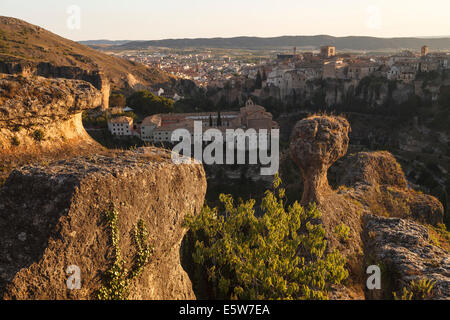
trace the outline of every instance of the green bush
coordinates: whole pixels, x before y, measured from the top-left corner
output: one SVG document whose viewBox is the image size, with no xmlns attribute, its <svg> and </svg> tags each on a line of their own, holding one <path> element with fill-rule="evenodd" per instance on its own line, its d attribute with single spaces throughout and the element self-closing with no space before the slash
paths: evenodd
<svg viewBox="0 0 450 320">
<path fill-rule="evenodd" d="M 126 106 L 126 99 L 124 95 L 119 93 L 114 93 L 110 95 L 109 106 L 112 107 L 125 108 Z"/>
<path fill-rule="evenodd" d="M 206 206 L 198 216 L 188 218 L 185 225 L 191 229 L 187 236 L 187 245 L 192 247 L 193 272 L 200 278 L 206 273 L 208 277 L 206 286 L 209 299 L 327 299 L 329 286 L 341 284 L 348 276 L 348 271 L 344 268 L 345 260 L 338 251 L 325 252 L 326 247 L 325 232 L 323 225 L 312 223 L 322 216 L 314 204 L 308 209 L 304 209 L 297 202 L 286 208 L 284 201 L 286 191 L 280 187 L 281 181 L 277 175 L 274 182 L 274 191 L 267 190 L 261 205 L 263 213 L 260 217 L 255 215 L 255 199 L 235 205 L 231 196 L 221 194 L 220 199 L 225 208 L 225 215 L 219 215 L 217 208 L 213 209 Z"/>
<path fill-rule="evenodd" d="M 115 118 L 124 116 L 132 118 L 134 120 L 138 119 L 137 115 L 133 112 L 129 111 L 127 112 L 123 112 L 111 115 L 111 118 Z"/>
<path fill-rule="evenodd" d="M 395 300 L 430 300 L 433 296 L 433 290 L 435 283 L 430 280 L 424 279 L 416 281 L 411 281 L 407 287 L 403 287 L 401 291 L 397 294 L 395 291 L 393 294 Z"/>
<path fill-rule="evenodd" d="M 348 241 L 350 237 L 350 227 L 349 227 L 344 224 L 341 224 L 337 226 L 336 225 L 335 232 L 338 236 L 341 242 L 342 241 Z"/>
<path fill-rule="evenodd" d="M 449 107 L 450 109 L 450 86 L 441 86 L 440 91 L 440 93 L 438 101 L 440 106 L 448 109 Z"/>
<path fill-rule="evenodd" d="M 101 115 L 95 116 L 91 114 L 88 112 L 84 112 L 82 116 L 83 124 L 86 127 L 88 127 L 107 128 L 107 124 L 106 113 L 102 113 Z"/>
</svg>

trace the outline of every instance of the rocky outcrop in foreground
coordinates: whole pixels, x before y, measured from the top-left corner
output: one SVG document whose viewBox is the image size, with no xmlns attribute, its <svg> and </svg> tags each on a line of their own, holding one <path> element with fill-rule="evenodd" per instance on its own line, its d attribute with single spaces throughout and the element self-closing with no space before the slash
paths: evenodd
<svg viewBox="0 0 450 320">
<path fill-rule="evenodd" d="M 153 249 L 149 264 L 144 267 L 142 272 L 130 285 L 130 299 L 195 299 L 189 278 L 180 265 L 180 245 L 186 230 L 182 226 L 186 214 L 196 214 L 202 207 L 206 190 L 206 180 L 202 165 L 174 165 L 167 151 L 151 148 L 145 148 L 134 151 L 112 152 L 106 155 L 95 155 L 50 163 L 46 166 L 30 165 L 14 171 L 0 191 L 0 293 L 3 299 L 96 299 L 106 271 L 114 264 L 114 247 L 106 218 L 106 214 L 113 204 L 118 213 L 119 248 L 129 270 L 137 251 L 132 239 L 133 231 L 141 218 L 149 231 L 148 242 Z M 69 276 L 65 271 L 72 265 L 79 266 L 81 273 L 81 289 L 69 291 L 66 282 Z"/>
<path fill-rule="evenodd" d="M 16 75 L 26 77 L 35 77 L 37 76 L 52 79 L 64 78 L 62 79 L 80 80 L 88 82 L 101 92 L 102 96 L 102 109 L 107 109 L 109 106 L 109 98 L 111 90 L 109 81 L 102 72 L 97 70 L 91 71 L 73 66 L 59 66 L 46 62 L 16 61 L 9 62 L 0 60 L 0 72 L 5 74 Z"/>
<path fill-rule="evenodd" d="M 313 116 L 298 122 L 292 134 L 290 148 L 291 158 L 299 167 L 304 182 L 303 205 L 316 203 L 322 213 L 321 223 L 325 226 L 329 249 L 339 249 L 347 259 L 353 282 L 349 285 L 356 293 L 362 289 L 366 278 L 365 267 L 374 262 L 389 265 L 391 270 L 396 270 L 401 274 L 395 283 L 390 282 L 391 294 L 410 278 L 405 266 L 409 265 L 410 270 L 415 270 L 415 276 L 438 280 L 435 298 L 445 298 L 449 296 L 450 275 L 448 271 L 448 261 L 450 254 L 436 246 L 431 246 L 424 228 L 419 223 L 438 225 L 443 222 L 443 206 L 436 198 L 419 193 L 409 188 L 404 174 L 400 166 L 392 155 L 386 152 L 362 153 L 350 156 L 342 166 L 345 170 L 340 180 L 342 187 L 337 191 L 332 190 L 327 181 L 327 171 L 333 163 L 346 154 L 348 148 L 350 127 L 348 121 L 342 117 L 328 116 Z M 431 261 L 440 271 L 435 274 L 435 270 L 422 268 L 423 261 Z M 347 294 L 333 294 L 338 297 L 345 297 Z M 385 218 L 374 218 L 373 215 L 385 216 Z M 369 234 L 374 237 L 362 237 L 362 234 Z M 383 277 L 390 276 L 386 269 Z M 408 220 L 395 219 L 391 217 L 403 218 Z M 374 298 L 372 294 L 366 297 Z"/>
<path fill-rule="evenodd" d="M 18 164 L 39 158 L 47 154 L 51 154 L 51 158 L 58 158 L 57 154 L 79 154 L 83 149 L 92 153 L 99 146 L 86 132 L 82 124 L 82 111 L 100 106 L 102 99 L 101 93 L 90 84 L 86 82 L 77 80 L 49 79 L 38 77 L 27 77 L 0 75 L 0 160 L 4 163 L 9 161 Z"/>
<path fill-rule="evenodd" d="M 397 291 L 401 288 L 408 288 L 411 282 L 426 279 L 435 283 L 430 294 L 433 299 L 450 299 L 450 254 L 435 244 L 432 239 L 427 228 L 418 224 L 404 219 L 386 218 L 368 215 L 364 219 L 365 224 L 364 229 L 365 246 L 367 264 L 379 264 L 384 280 L 381 290 L 366 290 L 369 299 L 378 299 L 389 298 L 393 291 Z"/>
</svg>

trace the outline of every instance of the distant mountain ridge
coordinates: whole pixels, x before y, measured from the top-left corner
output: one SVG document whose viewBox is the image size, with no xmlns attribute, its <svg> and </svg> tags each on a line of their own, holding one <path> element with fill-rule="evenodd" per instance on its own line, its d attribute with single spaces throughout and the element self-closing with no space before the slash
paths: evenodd
<svg viewBox="0 0 450 320">
<path fill-rule="evenodd" d="M 102 39 L 98 40 L 94 40 L 78 41 L 78 43 L 85 45 L 120 45 L 125 44 L 130 42 L 130 40 L 113 40 Z"/>
<path fill-rule="evenodd" d="M 433 50 L 450 50 L 450 37 L 436 38 L 416 38 L 412 37 L 404 38 L 381 38 L 362 36 L 336 37 L 325 35 L 318 35 L 316 36 L 286 36 L 266 38 L 253 37 L 213 38 L 181 39 L 173 39 L 142 41 L 132 41 L 122 44 L 112 41 L 115 45 L 114 49 L 133 50 L 144 49 L 151 46 L 156 47 L 181 48 L 188 48 L 192 47 L 203 48 L 257 49 L 279 48 L 284 47 L 313 48 L 317 48 L 324 45 L 334 45 L 339 50 L 385 50 L 392 49 L 396 50 L 405 49 L 417 49 L 424 45 L 428 46 Z M 91 41 L 91 44 L 106 44 L 99 41 Z"/>
</svg>

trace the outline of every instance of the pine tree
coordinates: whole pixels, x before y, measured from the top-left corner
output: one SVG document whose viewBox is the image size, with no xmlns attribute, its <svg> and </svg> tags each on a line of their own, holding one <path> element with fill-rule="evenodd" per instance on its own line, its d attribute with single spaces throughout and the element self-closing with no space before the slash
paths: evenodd
<svg viewBox="0 0 450 320">
<path fill-rule="evenodd" d="M 262 79 L 260 71 L 258 71 L 256 79 L 256 89 L 261 89 L 262 87 Z"/>
</svg>

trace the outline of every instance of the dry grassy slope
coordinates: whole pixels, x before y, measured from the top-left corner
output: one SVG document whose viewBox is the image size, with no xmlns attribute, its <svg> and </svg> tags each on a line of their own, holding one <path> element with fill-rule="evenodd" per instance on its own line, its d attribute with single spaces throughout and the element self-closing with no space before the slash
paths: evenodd
<svg viewBox="0 0 450 320">
<path fill-rule="evenodd" d="M 17 62 L 26 61 L 34 63 L 47 62 L 59 66 L 68 66 L 79 67 L 89 71 L 101 69 L 110 80 L 114 87 L 127 87 L 131 80 L 131 87 L 135 80 L 145 86 L 150 86 L 166 82 L 170 79 L 169 75 L 156 69 L 152 68 L 120 58 L 110 56 L 52 33 L 42 28 L 14 18 L 0 16 L 0 61 L 11 62 Z M 132 77 L 130 81 L 130 73 Z"/>
</svg>

